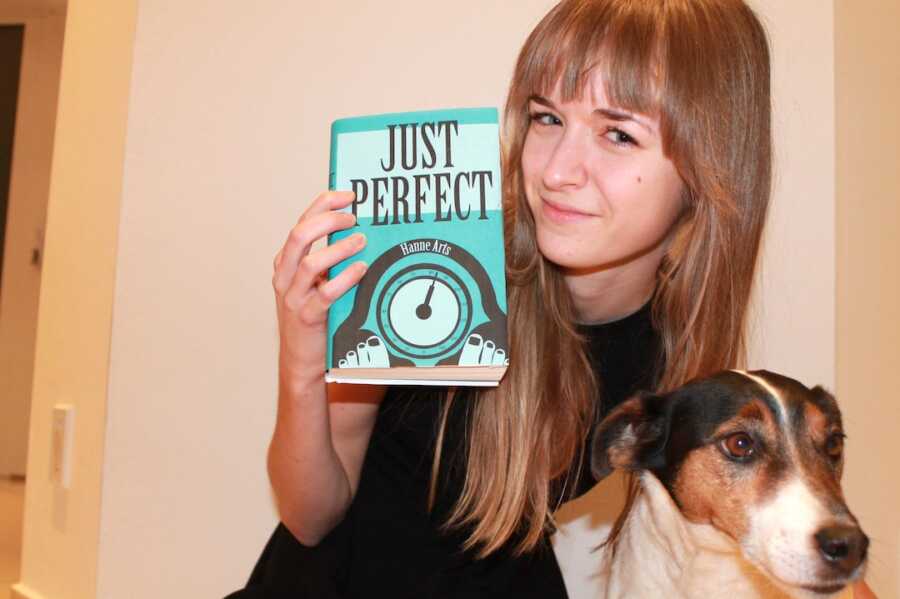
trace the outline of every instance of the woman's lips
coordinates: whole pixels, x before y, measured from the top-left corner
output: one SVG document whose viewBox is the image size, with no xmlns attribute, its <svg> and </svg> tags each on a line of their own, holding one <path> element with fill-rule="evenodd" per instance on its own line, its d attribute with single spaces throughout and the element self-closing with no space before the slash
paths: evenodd
<svg viewBox="0 0 900 599">
<path fill-rule="evenodd" d="M 559 223 L 570 223 L 584 220 L 595 216 L 577 210 L 571 207 L 542 198 L 541 206 L 543 214 L 550 220 Z"/>
</svg>

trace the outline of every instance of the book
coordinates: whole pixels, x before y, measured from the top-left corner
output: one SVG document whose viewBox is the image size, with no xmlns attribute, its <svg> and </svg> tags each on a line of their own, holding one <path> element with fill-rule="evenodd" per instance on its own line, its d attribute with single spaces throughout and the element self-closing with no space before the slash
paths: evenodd
<svg viewBox="0 0 900 599">
<path fill-rule="evenodd" d="M 341 119 L 332 123 L 329 189 L 355 192 L 354 202 L 344 210 L 356 214 L 357 225 L 329 236 L 330 244 L 357 232 L 365 233 L 368 245 L 360 252 L 329 270 L 332 279 L 353 262 L 364 260 L 369 267 L 361 281 L 330 306 L 328 317 L 327 382 L 476 386 L 498 385 L 509 363 L 498 114 L 495 108 L 473 108 L 388 114 Z"/>
</svg>

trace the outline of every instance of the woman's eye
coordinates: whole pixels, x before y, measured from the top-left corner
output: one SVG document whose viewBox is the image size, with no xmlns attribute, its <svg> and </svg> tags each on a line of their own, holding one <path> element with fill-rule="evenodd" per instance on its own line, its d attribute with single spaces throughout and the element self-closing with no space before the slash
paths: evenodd
<svg viewBox="0 0 900 599">
<path fill-rule="evenodd" d="M 540 125 L 544 125 L 548 126 L 561 124 L 560 120 L 552 114 L 544 112 L 530 112 L 530 118 L 532 122 Z"/>
<path fill-rule="evenodd" d="M 826 441 L 825 448 L 826 453 L 830 459 L 836 461 L 842 458 L 845 434 L 841 433 L 835 433 L 830 435 Z"/>
<path fill-rule="evenodd" d="M 632 137 L 620 129 L 616 128 L 609 128 L 604 135 L 608 140 L 617 145 L 636 145 L 636 140 Z"/>
<path fill-rule="evenodd" d="M 739 432 L 730 435 L 721 441 L 720 445 L 723 452 L 729 457 L 738 461 L 744 461 L 749 459 L 755 455 L 756 451 L 756 444 L 752 437 L 748 434 L 743 432 Z"/>
</svg>

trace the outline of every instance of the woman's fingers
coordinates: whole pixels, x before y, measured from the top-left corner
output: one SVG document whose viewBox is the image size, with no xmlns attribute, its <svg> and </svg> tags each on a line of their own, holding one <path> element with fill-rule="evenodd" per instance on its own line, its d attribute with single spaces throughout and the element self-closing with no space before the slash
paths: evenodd
<svg viewBox="0 0 900 599">
<path fill-rule="evenodd" d="M 301 259 L 297 267 L 295 277 L 284 297 L 285 305 L 290 309 L 298 307 L 307 293 L 314 285 L 323 283 L 325 274 L 330 268 L 360 251 L 365 245 L 366 241 L 364 234 L 356 233 L 322 249 L 308 254 Z"/>
<path fill-rule="evenodd" d="M 316 197 L 299 219 L 281 250 L 277 253 L 273 262 L 273 271 L 277 271 L 285 260 L 285 256 L 287 252 L 287 263 L 289 267 L 297 262 L 301 256 L 307 252 L 312 242 L 308 242 L 303 236 L 303 226 L 314 217 L 344 208 L 349 205 L 355 197 L 354 192 L 344 191 L 330 191 L 323 193 Z M 290 277 L 279 277 L 277 272 L 273 276 L 273 284 L 277 290 L 281 287 L 288 285 L 293 276 L 293 272 L 290 273 Z M 351 225 L 355 224 L 355 217 Z"/>
<path fill-rule="evenodd" d="M 331 191 L 322 193 L 318 196 L 301 216 L 298 223 L 318 214 L 321 214 L 329 211 L 342 209 L 349 205 L 353 201 L 355 194 L 350 191 Z"/>
<path fill-rule="evenodd" d="M 300 261 L 307 255 L 312 244 L 318 239 L 331 233 L 351 227 L 355 224 L 356 220 L 352 214 L 347 213 L 327 211 L 301 220 L 291 231 L 284 246 L 277 257 L 273 277 L 273 285 L 277 293 L 284 293 L 289 287 L 295 276 Z"/>
<path fill-rule="evenodd" d="M 354 214 L 337 211 L 349 205 L 355 197 L 352 192 L 328 192 L 318 196 L 300 218 L 290 233 L 284 245 L 273 260 L 273 284 L 279 304 L 279 327 L 297 317 L 302 324 L 319 326 L 324 322 L 328 308 L 334 300 L 358 282 L 365 272 L 365 264 L 357 263 L 344 270 L 334 281 L 327 281 L 325 274 L 330 268 L 353 255 L 365 246 L 365 237 L 361 234 L 354 234 L 315 252 L 309 251 L 316 241 L 332 233 L 350 228 L 357 223 Z M 294 316 L 286 321 L 282 317 L 291 312 Z"/>
<path fill-rule="evenodd" d="M 344 270 L 338 275 L 330 280 L 319 283 L 316 288 L 316 293 L 312 294 L 314 299 L 309 304 L 314 305 L 323 316 L 332 304 L 352 287 L 358 283 L 367 271 L 367 265 L 363 262 L 356 262 Z"/>
<path fill-rule="evenodd" d="M 311 326 L 325 322 L 328 309 L 338 298 L 359 282 L 367 270 L 365 262 L 355 262 L 333 279 L 319 283 L 303 302 L 298 313 L 299 319 L 303 322 Z"/>
</svg>

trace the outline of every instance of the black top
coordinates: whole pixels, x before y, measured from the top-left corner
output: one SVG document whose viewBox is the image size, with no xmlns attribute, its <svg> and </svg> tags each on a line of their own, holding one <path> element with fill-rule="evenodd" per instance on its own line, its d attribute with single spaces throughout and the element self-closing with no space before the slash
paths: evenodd
<svg viewBox="0 0 900 599">
<path fill-rule="evenodd" d="M 539 597 L 545 599 L 567 597 L 563 581 L 548 539 L 526 556 L 512 556 L 512 543 L 481 561 L 459 549 L 465 533 L 459 531 L 441 532 L 441 524 L 461 491 L 468 405 L 465 397 L 459 397 L 452 406 L 444 441 L 442 474 L 434 511 L 426 509 L 436 434 L 444 399 L 441 392 L 432 388 L 391 387 L 380 407 L 354 500 L 342 522 L 316 547 L 303 547 L 282 524 L 278 526 L 264 550 L 244 590 L 230 595 L 228 599 L 273 598 L 277 597 L 329 599 L 366 597 L 419 598 Z M 658 338 L 651 325 L 649 305 L 617 322 L 581 326 L 589 341 L 591 360 L 603 386 L 598 418 L 638 389 L 650 389 L 654 384 L 659 348 Z M 593 486 L 586 459 L 577 489 L 578 496 Z"/>
</svg>

